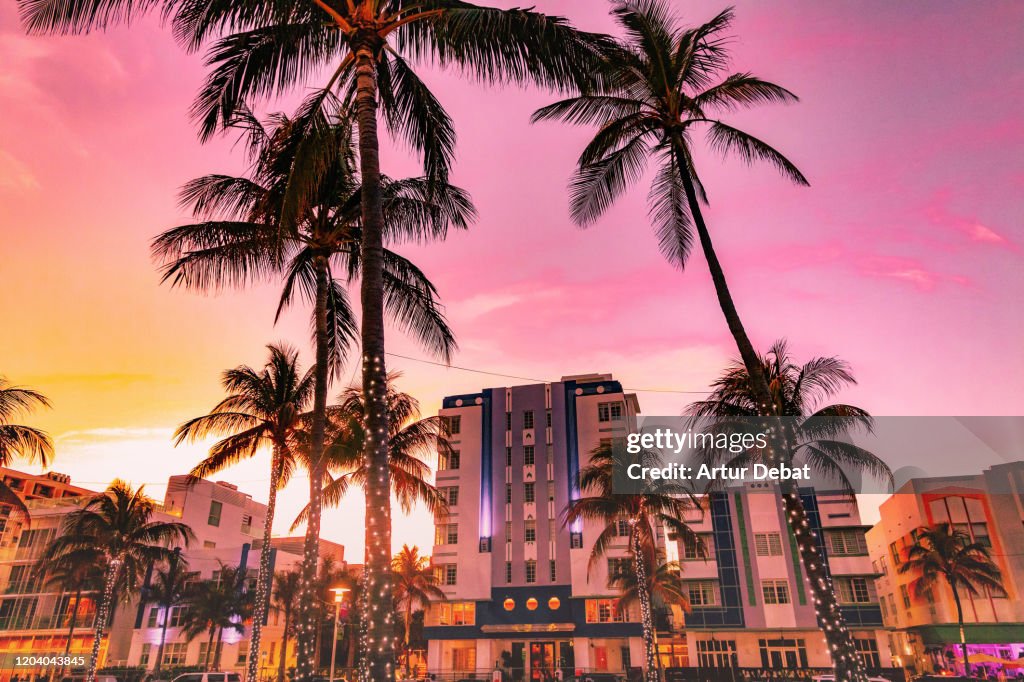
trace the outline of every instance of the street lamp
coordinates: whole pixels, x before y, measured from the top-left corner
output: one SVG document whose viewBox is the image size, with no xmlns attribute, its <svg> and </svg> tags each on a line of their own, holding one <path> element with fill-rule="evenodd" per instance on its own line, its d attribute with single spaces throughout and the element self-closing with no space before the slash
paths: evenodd
<svg viewBox="0 0 1024 682">
<path fill-rule="evenodd" d="M 344 601 L 344 595 L 351 589 L 343 587 L 330 588 L 334 595 L 335 609 L 334 628 L 334 632 L 332 644 L 330 669 L 329 676 L 329 682 L 334 682 L 335 666 L 337 648 L 338 632 L 338 625 L 340 618 L 340 610 L 341 606 Z"/>
</svg>

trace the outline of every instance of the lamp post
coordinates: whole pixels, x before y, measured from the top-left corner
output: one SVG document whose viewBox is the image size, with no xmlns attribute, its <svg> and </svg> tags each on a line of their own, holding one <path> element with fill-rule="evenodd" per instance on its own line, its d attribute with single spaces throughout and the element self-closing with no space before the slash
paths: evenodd
<svg viewBox="0 0 1024 682">
<path fill-rule="evenodd" d="M 334 624 L 329 677 L 329 682 L 334 682 L 335 666 L 337 648 L 338 632 L 338 625 L 340 618 L 340 609 L 343 602 L 345 593 L 349 591 L 349 588 L 339 587 L 330 589 L 334 593 L 335 611 Z"/>
</svg>

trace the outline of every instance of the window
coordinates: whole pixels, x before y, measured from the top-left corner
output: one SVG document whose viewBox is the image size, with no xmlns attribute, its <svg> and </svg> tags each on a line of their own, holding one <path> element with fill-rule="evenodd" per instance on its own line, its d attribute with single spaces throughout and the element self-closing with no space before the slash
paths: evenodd
<svg viewBox="0 0 1024 682">
<path fill-rule="evenodd" d="M 663 668 L 678 667 L 684 667 L 688 665 L 688 653 L 687 642 L 678 640 L 674 641 L 659 641 L 657 645 L 657 650 L 660 661 Z"/>
<path fill-rule="evenodd" d="M 692 606 L 696 607 L 703 606 L 712 606 L 718 604 L 718 584 L 714 581 L 700 580 L 702 581 L 685 581 L 686 594 Z"/>
<path fill-rule="evenodd" d="M 512 504 L 512 484 L 506 484 L 506 504 Z"/>
<path fill-rule="evenodd" d="M 903 584 L 905 585 L 900 585 L 900 591 L 904 608 L 908 609 L 911 608 L 911 601 L 907 585 Z"/>
<path fill-rule="evenodd" d="M 628 520 L 620 518 L 616 520 L 616 536 L 621 537 L 628 537 L 630 533 L 630 525 Z"/>
<path fill-rule="evenodd" d="M 553 502 L 555 499 L 555 486 L 554 481 L 549 480 L 547 483 L 548 500 Z"/>
<path fill-rule="evenodd" d="M 213 541 L 209 541 L 207 540 L 203 542 L 203 548 L 206 549 L 215 549 L 217 544 Z"/>
<path fill-rule="evenodd" d="M 536 583 L 536 577 L 537 562 L 534 560 L 527 560 L 525 563 L 525 582 L 529 584 Z"/>
<path fill-rule="evenodd" d="M 535 502 L 535 484 L 532 482 L 528 482 L 524 484 L 524 501 L 527 503 L 531 503 Z"/>
<path fill-rule="evenodd" d="M 187 647 L 187 643 L 169 643 L 165 644 L 162 662 L 162 666 L 175 666 L 184 665 L 186 661 Z"/>
<path fill-rule="evenodd" d="M 790 598 L 788 582 L 784 580 L 764 580 L 762 584 L 763 599 L 765 604 L 790 604 Z"/>
<path fill-rule="evenodd" d="M 702 560 L 713 557 L 712 547 L 713 545 L 711 534 L 702 534 L 698 536 L 688 536 L 683 538 L 682 547 L 682 559 L 686 561 L 691 561 Z"/>
<path fill-rule="evenodd" d="M 474 642 L 467 645 L 457 645 L 452 648 L 452 667 L 454 671 L 462 672 L 465 671 L 475 671 L 477 666 L 476 659 L 476 646 Z"/>
<path fill-rule="evenodd" d="M 139 660 L 139 665 L 143 667 L 147 667 L 149 663 L 152 647 L 151 643 L 144 643 L 142 646 L 141 652 Z"/>
<path fill-rule="evenodd" d="M 450 450 L 447 452 L 443 452 L 439 454 L 439 470 L 458 470 L 460 467 L 460 452 L 457 450 Z"/>
<path fill-rule="evenodd" d="M 552 412 L 549 408 L 547 411 L 546 409 L 546 427 L 550 428 L 551 426 L 552 428 Z"/>
<path fill-rule="evenodd" d="M 452 545 L 458 543 L 458 523 L 448 523 L 446 524 L 438 524 L 435 528 L 435 545 Z"/>
<path fill-rule="evenodd" d="M 780 639 L 759 639 L 759 645 L 762 668 L 804 668 L 808 667 L 805 639 L 778 638 Z"/>
<path fill-rule="evenodd" d="M 556 560 L 549 560 L 550 581 L 553 583 L 557 581 L 557 564 Z"/>
<path fill-rule="evenodd" d="M 738 667 L 737 651 L 735 640 L 700 640 L 696 642 L 699 660 L 698 664 L 702 667 Z"/>
<path fill-rule="evenodd" d="M 438 583 L 447 586 L 451 586 L 456 585 L 457 579 L 457 564 L 435 564 L 434 569 L 435 577 Z"/>
<path fill-rule="evenodd" d="M 902 562 L 902 558 L 900 549 L 896 542 L 894 542 L 889 545 L 890 554 L 892 558 L 894 566 L 900 566 Z"/>
<path fill-rule="evenodd" d="M 444 498 L 448 506 L 457 506 L 459 498 L 459 486 L 449 486 L 451 487 L 442 488 Z"/>
<path fill-rule="evenodd" d="M 245 665 L 247 661 L 249 650 L 249 640 L 244 640 L 239 642 L 237 652 L 237 658 L 236 665 Z"/>
<path fill-rule="evenodd" d="M 754 535 L 756 554 L 759 556 L 782 556 L 782 550 L 781 535 L 777 532 L 771 532 L 769 533 L 755 533 Z"/>
<path fill-rule="evenodd" d="M 877 641 L 873 639 L 861 638 L 856 638 L 854 640 L 857 653 L 865 667 L 871 669 L 876 669 L 881 667 Z"/>
<path fill-rule="evenodd" d="M 221 502 L 215 500 L 211 501 L 208 518 L 208 524 L 212 526 L 219 527 L 221 519 L 222 511 L 223 506 Z"/>
<path fill-rule="evenodd" d="M 435 606 L 437 615 L 437 625 L 446 626 L 452 626 L 475 625 L 475 602 L 441 602 Z"/>
<path fill-rule="evenodd" d="M 583 546 L 583 536 L 582 532 L 572 532 L 570 535 L 570 549 L 581 549 Z"/>
<path fill-rule="evenodd" d="M 840 603 L 851 604 L 860 604 L 873 603 L 875 599 L 873 592 L 873 587 L 865 577 L 858 577 L 843 576 L 835 578 L 834 583 L 837 598 Z"/>
<path fill-rule="evenodd" d="M 506 447 L 506 466 L 512 466 L 512 448 L 510 447 Z"/>
<path fill-rule="evenodd" d="M 512 521 L 505 521 L 505 529 L 506 543 L 512 543 Z"/>
<path fill-rule="evenodd" d="M 614 403 L 600 403 L 598 406 L 598 412 L 599 422 L 622 421 L 622 404 L 617 402 Z"/>
<path fill-rule="evenodd" d="M 511 431 L 512 427 L 512 417 L 511 412 L 505 412 L 505 431 Z"/>
<path fill-rule="evenodd" d="M 535 465 L 535 446 L 524 446 L 524 465 L 529 466 Z"/>
<path fill-rule="evenodd" d="M 536 542 L 536 521 L 531 519 L 524 522 L 524 541 L 528 543 Z"/>
<path fill-rule="evenodd" d="M 531 409 L 523 412 L 523 429 L 533 429 L 535 426 L 534 413 Z"/>
<path fill-rule="evenodd" d="M 621 622 L 625 621 L 624 614 L 619 613 L 616 608 L 617 604 L 617 599 L 587 599 L 585 603 L 586 623 L 600 623 Z"/>
<path fill-rule="evenodd" d="M 607 559 L 607 570 L 609 581 L 613 580 L 617 577 L 629 575 L 632 571 L 632 564 L 630 558 L 613 558 Z"/>
<path fill-rule="evenodd" d="M 512 584 L 512 562 L 508 561 L 505 564 L 505 578 L 506 584 Z"/>
<path fill-rule="evenodd" d="M 445 426 L 446 424 L 448 434 L 455 435 L 460 434 L 461 430 L 461 415 L 452 415 L 444 418 Z"/>
<path fill-rule="evenodd" d="M 151 607 L 149 611 L 146 628 L 153 628 L 161 626 L 162 622 L 159 616 L 161 609 L 158 607 Z"/>
<path fill-rule="evenodd" d="M 185 606 L 173 606 L 170 613 L 169 627 L 179 627 L 183 625 L 188 615 L 188 608 Z"/>
<path fill-rule="evenodd" d="M 859 529 L 840 529 L 838 530 L 827 530 L 825 534 L 829 553 L 834 556 L 844 556 L 867 555 L 867 549 L 865 536 L 863 531 Z"/>
</svg>

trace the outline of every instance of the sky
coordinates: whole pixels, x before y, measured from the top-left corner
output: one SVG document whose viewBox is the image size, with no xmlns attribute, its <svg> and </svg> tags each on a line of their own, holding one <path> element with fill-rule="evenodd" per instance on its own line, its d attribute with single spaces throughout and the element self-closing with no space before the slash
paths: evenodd
<svg viewBox="0 0 1024 682">
<path fill-rule="evenodd" d="M 726 119 L 782 150 L 810 178 L 810 188 L 792 186 L 767 167 L 752 168 L 702 152 L 696 157 L 712 203 L 705 215 L 747 331 L 760 349 L 785 336 L 797 360 L 836 354 L 851 363 L 859 384 L 840 396 L 878 415 L 1024 415 L 1024 333 L 1022 248 L 1024 244 L 1024 4 L 1017 2 L 783 2 L 739 2 L 732 32 L 733 71 L 750 71 L 797 93 L 800 103 L 731 114 Z M 205 75 L 201 55 L 186 54 L 155 19 L 79 38 L 26 36 L 13 2 L 0 3 L 0 375 L 48 394 L 54 408 L 29 417 L 57 441 L 54 468 L 95 489 L 120 476 L 161 497 L 167 476 L 188 471 L 203 455 L 204 443 L 174 448 L 170 437 L 177 423 L 206 412 L 220 398 L 219 372 L 240 364 L 261 365 L 267 342 L 289 341 L 310 360 L 308 310 L 295 310 L 274 326 L 275 285 L 205 296 L 162 286 L 147 245 L 158 232 L 190 220 L 175 198 L 182 183 L 203 173 L 243 171 L 244 159 L 230 137 L 200 144 L 187 110 Z M 424 414 L 436 413 L 442 396 L 587 372 L 611 372 L 638 396 L 645 415 L 678 415 L 735 355 L 702 257 L 696 253 L 682 273 L 663 261 L 645 215 L 646 178 L 591 228 L 579 231 L 568 217 L 566 187 L 576 156 L 593 131 L 552 123 L 530 125 L 528 116 L 555 96 L 534 88 L 487 88 L 458 74 L 423 65 L 420 73 L 455 118 L 459 138 L 453 181 L 471 193 L 481 216 L 475 225 L 442 243 L 400 249 L 436 282 L 460 346 L 453 368 L 436 367 L 416 344 L 391 330 L 389 368 L 402 371 L 401 388 L 419 397 Z M 344 543 L 353 561 L 362 555 L 362 500 L 356 492 L 324 518 L 323 536 Z M 583 29 L 613 31 L 605 3 L 594 0 L 537 0 L 537 9 L 566 16 Z M 221 475 L 258 499 L 266 499 L 269 458 L 260 456 Z M 420 510 L 395 520 L 395 541 L 431 545 L 431 520 Z M 383 171 L 395 177 L 418 174 L 417 162 L 403 147 L 385 141 Z M 303 501 L 305 480 L 297 480 L 282 494 L 276 531 L 284 534 Z M 724 7 L 723 2 L 672 1 L 681 22 L 706 21 Z M 260 112 L 288 110 L 302 93 L 259 104 Z M 356 379 L 352 363 L 340 383 Z"/>
</svg>

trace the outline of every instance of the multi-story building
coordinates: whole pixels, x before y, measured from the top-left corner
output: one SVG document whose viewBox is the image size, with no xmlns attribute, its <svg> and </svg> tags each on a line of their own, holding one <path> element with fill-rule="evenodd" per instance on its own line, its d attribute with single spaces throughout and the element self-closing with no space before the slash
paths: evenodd
<svg viewBox="0 0 1024 682">
<path fill-rule="evenodd" d="M 69 475 L 51 471 L 44 474 L 32 474 L 0 466 L 0 476 L 5 484 L 19 496 L 25 502 L 41 499 L 55 499 L 79 497 L 85 495 L 93 495 L 94 491 L 71 484 Z M 0 535 L 5 530 L 13 508 L 12 505 L 0 503 Z"/>
<path fill-rule="evenodd" d="M 978 475 L 911 479 L 880 506 L 881 521 L 867 534 L 871 558 L 879 576 L 876 582 L 895 660 L 914 672 L 933 672 L 944 670 L 963 672 L 959 630 L 952 590 L 942 581 L 928 594 L 919 594 L 913 583 L 917 575 L 899 570 L 920 527 L 948 523 L 969 534 L 974 541 L 987 546 L 1002 575 L 1002 590 L 982 589 L 977 595 L 961 588 L 966 641 L 972 660 L 972 671 L 984 669 L 993 674 L 1003 667 L 1011 678 L 1018 674 L 1024 655 L 1024 603 L 1021 599 L 1024 573 L 1024 461 L 992 466 Z"/>
<path fill-rule="evenodd" d="M 693 611 L 685 615 L 686 646 L 670 658 L 662 654 L 662 665 L 685 665 L 702 668 L 829 668 L 833 665 L 814 611 L 813 599 L 798 554 L 795 538 L 788 526 L 776 485 L 757 482 L 736 485 L 712 494 L 685 520 L 702 539 L 703 553 L 696 543 L 676 542 L 684 589 Z M 872 568 L 857 504 L 849 496 L 819 493 L 804 488 L 802 496 L 812 530 L 816 531 L 846 623 L 852 632 L 861 657 L 869 669 L 887 668 L 891 665 Z"/>
<path fill-rule="evenodd" d="M 546 679 L 559 667 L 567 677 L 578 669 L 621 671 L 642 660 L 638 613 L 617 614 L 614 589 L 608 587 L 608 562 L 626 557 L 625 538 L 609 550 L 608 559 L 588 568 L 592 541 L 602 529 L 595 524 L 563 527 L 562 515 L 568 503 L 582 494 L 577 485 L 579 471 L 603 440 L 625 436 L 634 426 L 639 403 L 609 375 L 564 376 L 559 382 L 483 390 L 479 393 L 444 398 L 441 414 L 450 427 L 452 451 L 441 455 L 436 482 L 450 502 L 447 517 L 437 519 L 432 561 L 448 601 L 432 604 L 425 618 L 428 670 L 485 676 L 499 663 L 512 670 L 515 679 Z"/>
</svg>

